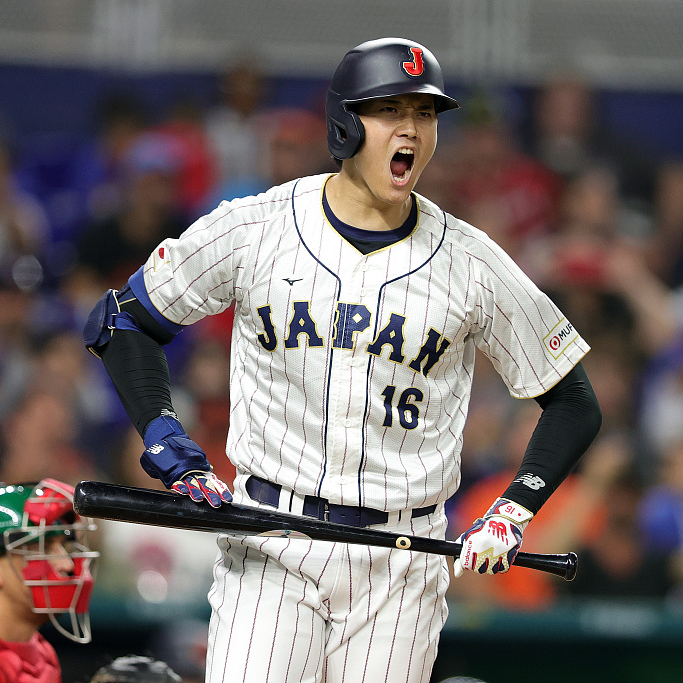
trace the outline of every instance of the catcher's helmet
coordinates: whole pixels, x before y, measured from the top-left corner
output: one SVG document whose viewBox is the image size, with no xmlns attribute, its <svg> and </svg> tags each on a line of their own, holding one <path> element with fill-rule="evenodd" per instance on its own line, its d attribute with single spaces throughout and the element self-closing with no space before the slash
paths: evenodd
<svg viewBox="0 0 683 683">
<path fill-rule="evenodd" d="M 444 93 L 444 83 L 441 68 L 435 56 L 425 47 L 413 41 L 397 38 L 385 38 L 365 42 L 350 50 L 344 57 L 334 73 L 327 93 L 326 108 L 328 147 L 334 157 L 341 160 L 350 158 L 358 152 L 364 140 L 364 128 L 359 117 L 349 106 L 366 100 L 395 95 L 413 93 L 425 93 L 434 95 L 436 114 L 460 107 L 458 102 Z"/>
<path fill-rule="evenodd" d="M 54 479 L 44 479 L 38 483 L 0 484 L 0 556 L 7 554 L 11 558 L 22 557 L 22 565 L 12 564 L 23 583 L 31 590 L 34 612 L 47 615 L 57 630 L 72 640 L 82 643 L 90 642 L 89 605 L 94 581 L 90 569 L 91 562 L 100 554 L 88 548 L 85 534 L 96 528 L 91 518 L 80 518 L 73 510 L 73 487 Z M 74 566 L 67 576 L 55 569 L 53 563 L 63 561 L 66 552 Z M 54 537 L 63 538 L 63 545 L 59 555 L 47 541 Z M 56 619 L 56 614 L 68 614 L 70 618 L 70 629 L 65 628 Z"/>
</svg>

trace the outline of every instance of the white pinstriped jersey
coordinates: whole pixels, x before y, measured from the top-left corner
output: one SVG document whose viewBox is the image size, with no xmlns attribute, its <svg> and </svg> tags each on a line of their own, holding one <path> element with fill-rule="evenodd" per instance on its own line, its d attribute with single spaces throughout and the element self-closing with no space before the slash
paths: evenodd
<svg viewBox="0 0 683 683">
<path fill-rule="evenodd" d="M 553 387 L 590 349 L 546 295 L 539 291 L 507 255 L 481 231 L 445 213 L 419 194 L 418 224 L 407 239 L 365 256 L 339 235 L 324 217 L 321 198 L 327 174 L 293 181 L 257 196 L 226 202 L 194 223 L 179 239 L 167 239 L 151 255 L 144 268 L 144 281 L 153 305 L 171 322 L 186 325 L 236 304 L 231 363 L 231 413 L 227 452 L 239 472 L 255 474 L 305 495 L 320 495 L 332 502 L 395 511 L 444 502 L 458 488 L 462 439 L 471 387 L 476 344 L 490 359 L 515 398 L 535 397 Z"/>
</svg>

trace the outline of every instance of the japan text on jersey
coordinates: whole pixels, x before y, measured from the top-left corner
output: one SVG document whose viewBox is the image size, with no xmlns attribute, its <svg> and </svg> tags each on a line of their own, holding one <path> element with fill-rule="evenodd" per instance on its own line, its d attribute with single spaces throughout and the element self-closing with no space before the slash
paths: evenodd
<svg viewBox="0 0 683 683">
<path fill-rule="evenodd" d="M 305 494 L 319 495 L 335 502 L 395 511 L 444 501 L 457 489 L 462 439 L 477 347 L 488 356 L 513 396 L 521 399 L 545 393 L 589 350 L 554 305 L 486 234 L 448 215 L 420 196 L 418 225 L 408 237 L 390 247 L 363 255 L 335 231 L 325 218 L 320 202 L 326 176 L 315 176 L 284 185 L 257 196 L 225 203 L 190 227 L 179 240 L 165 240 L 162 257 L 154 254 L 144 268 L 145 285 L 155 309 L 175 324 L 186 325 L 226 309 L 234 300 L 236 306 L 231 358 L 231 415 L 227 451 L 239 471 L 248 471 Z"/>
</svg>

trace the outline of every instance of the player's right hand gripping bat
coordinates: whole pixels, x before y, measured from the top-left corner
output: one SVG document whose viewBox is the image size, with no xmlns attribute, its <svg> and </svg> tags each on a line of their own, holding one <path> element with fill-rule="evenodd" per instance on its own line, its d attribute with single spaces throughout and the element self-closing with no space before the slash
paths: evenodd
<svg viewBox="0 0 683 683">
<path fill-rule="evenodd" d="M 125 486 L 95 481 L 82 481 L 75 487 L 74 508 L 79 515 L 112 520 L 209 532 L 232 533 L 251 535 L 300 537 L 319 540 L 377 546 L 432 553 L 456 557 L 460 554 L 462 544 L 452 541 L 404 535 L 368 528 L 361 528 L 323 521 L 310 517 L 288 514 L 261 508 L 226 503 L 216 509 L 205 503 L 196 503 L 186 497 L 171 492 Z M 576 553 L 560 554 L 542 554 L 518 552 L 514 561 L 515 565 L 543 571 L 571 580 L 575 577 L 577 566 Z"/>
</svg>

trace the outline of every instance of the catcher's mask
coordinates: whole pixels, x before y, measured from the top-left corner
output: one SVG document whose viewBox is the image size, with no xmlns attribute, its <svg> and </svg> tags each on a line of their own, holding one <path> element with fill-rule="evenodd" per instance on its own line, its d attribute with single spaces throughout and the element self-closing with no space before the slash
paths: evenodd
<svg viewBox="0 0 683 683">
<path fill-rule="evenodd" d="M 12 567 L 26 586 L 30 588 L 34 612 L 47 615 L 57 630 L 71 640 L 81 643 L 91 642 L 91 635 L 88 609 L 94 581 L 90 568 L 92 561 L 100 555 L 87 546 L 87 533 L 97 528 L 92 519 L 79 517 L 73 510 L 73 487 L 54 479 L 44 479 L 38 483 L 0 484 L 0 554 L 21 558 L 22 564 L 13 562 Z M 69 614 L 69 628 L 65 628 L 55 617 L 59 614 Z M 65 566 L 65 558 L 69 571 L 56 569 Z"/>
<path fill-rule="evenodd" d="M 359 117 L 353 110 L 353 106 L 363 101 L 402 94 L 424 93 L 433 95 L 436 114 L 460 107 L 459 103 L 444 93 L 444 81 L 440 65 L 431 51 L 416 42 L 398 38 L 384 38 L 363 43 L 348 52 L 341 61 L 332 78 L 326 97 L 326 109 L 328 148 L 335 158 L 341 160 L 351 158 L 359 151 L 364 139 L 364 127 Z"/>
</svg>

